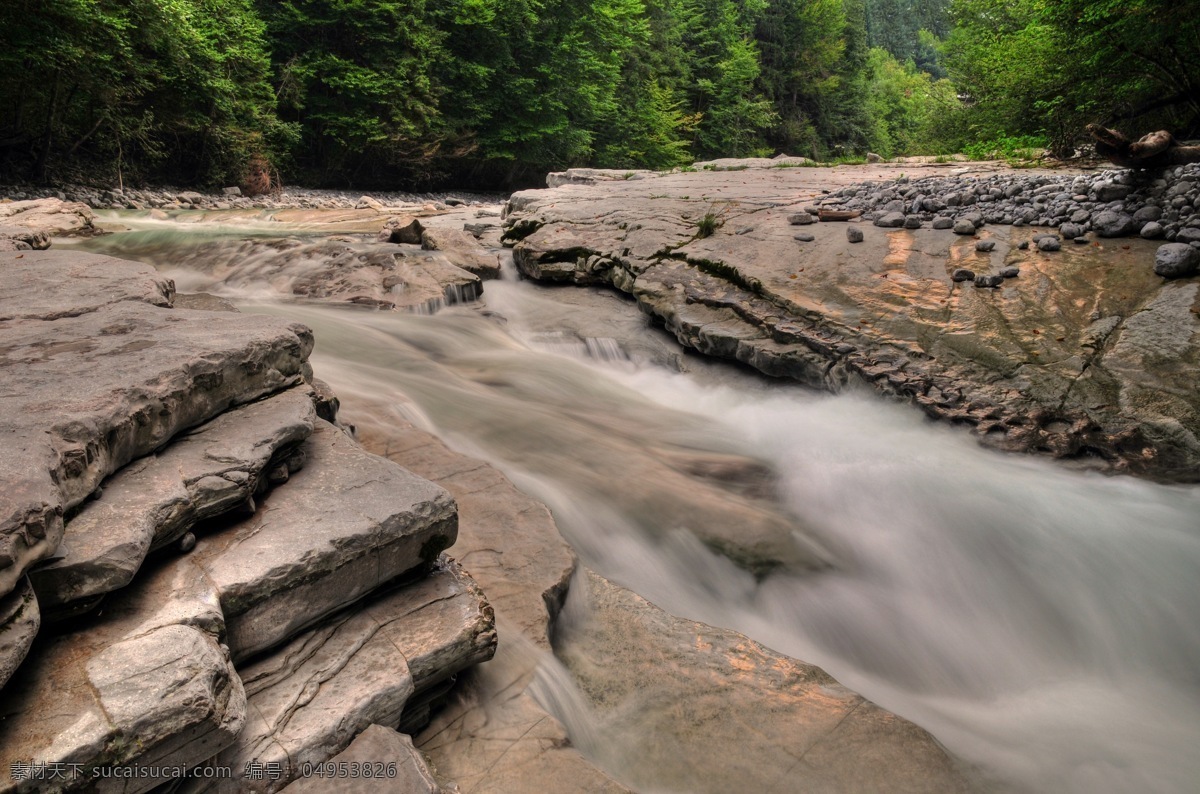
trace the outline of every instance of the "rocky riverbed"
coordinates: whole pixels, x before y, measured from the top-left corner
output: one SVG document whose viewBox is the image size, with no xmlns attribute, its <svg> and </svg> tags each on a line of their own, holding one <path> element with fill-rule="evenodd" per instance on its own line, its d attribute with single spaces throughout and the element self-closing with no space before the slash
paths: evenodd
<svg viewBox="0 0 1200 794">
<path fill-rule="evenodd" d="M 627 788 L 573 748 L 566 731 L 531 694 L 577 562 L 545 507 L 513 487 L 499 472 L 400 422 L 371 423 L 367 405 L 348 400 L 349 424 L 339 417 L 339 400 L 307 364 L 315 340 L 309 328 L 288 320 L 239 313 L 219 297 L 186 293 L 148 264 L 52 246 L 64 236 L 112 229 L 116 220 L 55 197 L 1 204 L 13 221 L 12 250 L 0 253 L 0 370 L 5 376 L 0 503 L 0 790 L 148 790 L 194 768 L 182 790 L 306 790 L 329 761 L 373 765 L 396 791 L 621 791 Z M 972 778 L 925 731 L 857 697 L 817 669 L 772 653 L 735 634 L 679 621 L 596 577 L 589 588 L 612 603 L 601 632 L 620 632 L 674 657 L 670 668 L 654 664 L 664 702 L 688 700 L 695 687 L 717 675 L 723 682 L 714 714 L 726 700 L 790 725 L 799 746 L 731 725 L 682 742 L 736 742 L 750 757 L 795 758 L 794 776 L 764 781 L 782 792 L 798 781 L 849 789 L 964 790 Z M 486 241 L 500 239 L 491 208 L 417 210 L 381 205 L 340 212 L 321 228 L 321 216 L 291 216 L 310 239 L 299 245 L 248 241 L 276 294 L 295 300 L 430 310 L 422 278 L 432 291 L 498 270 Z M 103 239 L 114 254 L 137 233 L 125 230 Z M 219 289 L 237 275 L 200 270 L 202 279 Z M 591 681 L 618 680 L 612 672 L 593 668 Z M 148 209 L 129 223 L 156 222 Z M 782 685 L 789 707 L 773 702 Z"/>
<path fill-rule="evenodd" d="M 984 443 L 1012 451 L 1046 454 L 1081 465 L 1178 481 L 1200 480 L 1200 393 L 1193 387 L 1200 372 L 1200 279 L 1193 274 L 1200 255 L 1199 171 L 1194 165 L 1151 176 L 1125 171 L 1014 171 L 993 166 L 881 165 L 858 168 L 775 167 L 767 160 L 760 167 L 657 175 L 591 171 L 552 178 L 553 189 L 514 193 L 506 208 L 506 238 L 523 275 L 548 282 L 610 285 L 631 296 L 687 347 L 820 389 L 839 391 L 860 384 L 915 405 L 933 418 L 970 427 Z"/>
</svg>

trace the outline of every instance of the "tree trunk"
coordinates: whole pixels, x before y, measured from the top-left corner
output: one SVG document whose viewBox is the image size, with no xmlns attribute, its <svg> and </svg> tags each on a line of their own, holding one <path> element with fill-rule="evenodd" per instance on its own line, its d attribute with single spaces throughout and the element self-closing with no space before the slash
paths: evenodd
<svg viewBox="0 0 1200 794">
<path fill-rule="evenodd" d="M 1156 168 L 1200 162 L 1200 146 L 1179 145 L 1168 131 L 1158 131 L 1147 135 L 1135 142 L 1131 142 L 1126 136 L 1115 130 L 1108 129 L 1097 124 L 1089 124 L 1086 129 L 1096 142 L 1096 153 L 1119 166 L 1133 168 Z"/>
</svg>

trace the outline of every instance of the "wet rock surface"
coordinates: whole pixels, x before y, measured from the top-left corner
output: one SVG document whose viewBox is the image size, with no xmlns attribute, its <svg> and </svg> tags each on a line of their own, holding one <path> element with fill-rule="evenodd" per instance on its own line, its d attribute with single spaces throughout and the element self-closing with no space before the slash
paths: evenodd
<svg viewBox="0 0 1200 794">
<path fill-rule="evenodd" d="M 1096 182 L 1130 179 L 1127 174 L 997 173 L 993 168 L 949 177 L 914 178 L 917 168 L 906 164 L 907 177 L 883 166 L 848 169 L 771 169 L 733 173 L 686 173 L 514 194 L 507 208 L 507 234 L 517 265 L 526 276 L 549 281 L 610 285 L 629 294 L 689 347 L 822 389 L 841 390 L 852 380 L 865 381 L 884 394 L 914 403 L 932 417 L 968 426 L 986 443 L 1006 450 L 1042 453 L 1113 471 L 1128 471 L 1166 480 L 1197 480 L 1200 470 L 1200 396 L 1189 386 L 1200 373 L 1197 310 L 1153 272 L 1155 245 L 1132 236 L 1115 240 L 1088 235 L 1089 245 L 1053 248 L 1058 239 L 1043 232 L 1033 245 L 1037 225 L 1086 224 L 1101 204 Z M 1189 166 L 1150 186 L 1132 185 L 1115 212 L 1132 216 L 1147 206 L 1157 206 L 1169 238 L 1191 229 Z M 798 247 L 787 218 L 812 203 L 864 214 L 850 225 L 865 241 L 851 246 L 837 224 L 810 225 L 816 241 Z M 940 229 L 878 229 L 866 224 L 896 200 L 908 216 L 953 218 L 964 229 L 961 237 Z M 1021 275 L 984 289 L 956 287 L 951 275 L 959 268 L 994 277 L 1007 267 L 1017 267 Z M 1150 356 L 1144 338 L 1153 322 L 1169 322 L 1170 351 Z M 719 214 L 725 223 L 707 236 L 698 232 L 705 214 Z M 1094 322 L 1113 316 L 1118 320 L 1103 338 L 1088 332 Z M 1135 376 L 1124 360 L 1124 350 L 1137 350 L 1142 371 Z M 996 243 L 992 251 L 975 250 L 977 233 Z M 1164 299 L 1174 308 L 1169 320 L 1158 308 Z"/>
<path fill-rule="evenodd" d="M 963 792 L 977 790 L 930 734 L 846 689 L 817 667 L 782 656 L 736 633 L 673 617 L 632 593 L 588 571 L 571 597 L 589 601 L 586 621 L 564 626 L 563 658 L 600 719 L 604 733 L 616 738 L 622 773 L 634 782 L 668 781 L 672 790 L 713 793 L 740 790 L 768 792 L 823 791 Z M 640 737 L 640 741 L 619 746 L 621 735 Z"/>
</svg>

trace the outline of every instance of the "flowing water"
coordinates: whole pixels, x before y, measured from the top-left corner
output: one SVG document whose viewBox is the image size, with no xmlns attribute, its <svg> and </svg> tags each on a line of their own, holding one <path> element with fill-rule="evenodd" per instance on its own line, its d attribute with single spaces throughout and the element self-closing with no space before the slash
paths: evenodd
<svg viewBox="0 0 1200 794">
<path fill-rule="evenodd" d="M 852 689 L 925 727 L 953 752 L 1015 789 L 1053 792 L 1196 791 L 1200 779 L 1200 489 L 1071 471 L 1045 460 L 1001 455 L 981 448 L 966 434 L 928 423 L 917 411 L 864 394 L 820 395 L 683 353 L 622 298 L 600 290 L 545 288 L 512 279 L 488 283 L 480 305 L 452 307 L 429 316 L 292 302 L 261 283 L 253 288 L 227 276 L 239 269 L 239 229 L 211 227 L 201 235 L 164 221 L 85 245 L 154 262 L 176 278 L 181 290 L 206 288 L 237 301 L 244 310 L 284 315 L 308 324 L 316 331 L 315 371 L 341 394 L 361 394 L 503 469 L 520 487 L 551 506 L 561 530 L 588 566 L 675 614 L 744 633 L 778 651 L 820 665 Z M 658 476 L 666 460 L 712 458 L 761 461 L 775 473 L 771 498 L 728 490 L 730 503 L 768 523 L 789 522 L 798 558 L 820 557 L 829 566 L 816 572 L 787 564 L 764 577 L 736 564 L 695 539 L 729 528 L 702 525 L 730 520 L 712 512 L 713 476 Z M 542 688 L 581 746 L 606 760 L 604 731 L 559 681 L 544 678 Z M 179 270 L 189 245 L 226 238 L 228 257 L 217 269 Z"/>
</svg>

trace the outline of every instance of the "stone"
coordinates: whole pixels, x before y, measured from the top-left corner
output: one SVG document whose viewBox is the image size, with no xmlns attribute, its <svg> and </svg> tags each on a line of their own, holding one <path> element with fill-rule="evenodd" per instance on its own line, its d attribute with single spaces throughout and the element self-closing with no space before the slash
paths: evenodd
<svg viewBox="0 0 1200 794">
<path fill-rule="evenodd" d="M 250 716 L 238 739 L 213 760 L 212 764 L 233 769 L 234 777 L 219 782 L 196 780 L 185 791 L 274 792 L 298 777 L 313 779 L 312 770 L 348 748 L 355 736 L 374 724 L 395 725 L 427 694 L 465 668 L 491 658 L 495 650 L 496 636 L 493 613 L 476 584 L 453 562 L 443 557 L 427 577 L 375 598 L 361 609 L 340 613 L 294 639 L 276 651 L 240 668 Z M 275 765 L 281 774 L 273 779 L 256 779 L 244 773 L 256 765 Z"/>
<path fill-rule="evenodd" d="M 1037 239 L 1036 243 L 1039 250 L 1045 252 L 1052 252 L 1061 250 L 1061 242 L 1057 237 L 1051 236 L 1044 236 Z"/>
<path fill-rule="evenodd" d="M 955 234 L 964 235 L 976 235 L 976 226 L 974 222 L 969 219 L 964 218 L 954 222 L 953 230 Z"/>
<path fill-rule="evenodd" d="M 1008 266 L 1003 268 L 999 271 L 999 275 L 1005 279 L 1018 277 L 1020 272 L 1019 268 L 1014 266 Z"/>
<path fill-rule="evenodd" d="M 272 492 L 254 514 L 228 531 L 200 538 L 188 559 L 205 573 L 218 592 L 227 627 L 227 643 L 236 662 L 273 647 L 325 617 L 354 602 L 391 579 L 432 564 L 442 550 L 452 545 L 457 533 L 457 514 L 453 500 L 445 491 L 390 462 L 365 452 L 340 430 L 318 419 L 314 431 L 302 447 L 307 459 L 305 467 Z"/>
<path fill-rule="evenodd" d="M 1200 227 L 1189 226 L 1178 230 L 1175 238 L 1175 242 L 1184 243 L 1195 243 L 1200 242 Z"/>
<path fill-rule="evenodd" d="M 975 278 L 975 273 L 969 269 L 963 268 L 956 268 L 953 272 L 951 276 L 953 282 L 973 281 Z"/>
<path fill-rule="evenodd" d="M 872 152 L 868 152 L 866 156 L 867 163 L 881 163 L 883 159 L 881 155 Z"/>
<path fill-rule="evenodd" d="M 671 616 L 640 597 L 590 572 L 574 581 L 570 598 L 587 604 L 577 612 L 586 618 L 563 626 L 559 653 L 595 714 L 603 745 L 612 746 L 624 778 L 641 790 L 698 791 L 817 791 L 968 792 L 976 788 L 929 733 L 846 689 L 819 668 L 782 656 L 739 634 Z M 749 722 L 729 717 L 744 714 Z M 631 738 L 651 736 L 653 741 Z"/>
<path fill-rule="evenodd" d="M 85 631 L 66 632 L 41 642 L 4 691 L 5 719 L 0 721 L 0 789 L 11 791 L 42 790 L 41 781 L 13 779 L 14 763 L 36 761 L 68 767 L 75 763 L 88 774 L 124 766 L 189 768 L 207 760 L 234 741 L 246 721 L 246 701 L 242 684 L 221 641 L 224 624 L 214 591 L 199 572 L 189 566 L 165 565 L 113 600 Z M 171 778 L 169 770 L 124 781 L 125 786 L 97 789 L 143 792 Z"/>
<path fill-rule="evenodd" d="M 565 185 L 589 185 L 612 181 L 623 181 L 643 179 L 657 175 L 652 171 L 641 169 L 628 170 L 616 169 L 582 168 L 570 168 L 563 172 L 554 172 L 547 174 L 547 187 L 553 188 Z M 694 167 L 701 168 L 701 163 L 695 163 Z"/>
<path fill-rule="evenodd" d="M 1066 223 L 1061 225 L 1059 231 L 1064 239 L 1074 239 L 1086 235 L 1086 230 L 1080 225 L 1073 223 Z"/>
<path fill-rule="evenodd" d="M 8 594 L 0 598 L 0 690 L 4 687 L 25 658 L 39 630 L 41 623 L 39 604 L 29 581 L 25 578 L 19 581 L 16 587 Z"/>
<path fill-rule="evenodd" d="M 378 236 L 379 242 L 388 242 L 402 244 L 421 244 L 424 228 L 419 219 L 411 216 L 393 216 L 386 221 Z"/>
<path fill-rule="evenodd" d="M 484 248 L 473 235 L 464 230 L 427 228 L 423 231 L 421 239 L 422 249 L 439 251 L 454 265 L 482 279 L 494 279 L 500 277 L 500 266 L 498 256 Z"/>
<path fill-rule="evenodd" d="M 883 228 L 903 228 L 905 221 L 905 215 L 901 212 L 889 212 L 875 219 L 874 225 Z"/>
<path fill-rule="evenodd" d="M 1018 250 L 1028 250 L 1030 246 L 1029 241 L 1021 241 L 1018 245 Z"/>
<path fill-rule="evenodd" d="M 948 217 L 940 216 L 933 220 L 931 225 L 933 229 L 938 230 L 951 229 L 954 225 L 954 220 Z"/>
<path fill-rule="evenodd" d="M 975 250 L 982 253 L 988 253 L 994 250 L 996 245 L 995 240 L 980 240 L 975 243 Z"/>
<path fill-rule="evenodd" d="M 1096 214 L 1092 220 L 1092 226 L 1099 236 L 1109 238 L 1126 236 L 1137 231 L 1137 225 L 1129 215 L 1109 210 L 1105 210 Z"/>
<path fill-rule="evenodd" d="M 913 215 L 909 215 L 905 217 L 904 228 L 912 230 L 913 229 L 918 229 L 922 227 L 922 222 L 919 216 Z"/>
<path fill-rule="evenodd" d="M 853 226 L 849 226 L 847 229 L 847 240 L 851 243 L 861 243 L 864 239 L 864 234 L 860 228 Z"/>
<path fill-rule="evenodd" d="M 1150 222 L 1158 221 L 1162 218 L 1163 212 L 1162 208 L 1154 205 L 1147 205 L 1137 210 L 1132 216 L 1135 223 L 1144 224 Z"/>
<path fill-rule="evenodd" d="M 974 284 L 977 288 L 996 288 L 1000 286 L 1005 278 L 1001 275 L 975 275 Z"/>
<path fill-rule="evenodd" d="M 51 244 L 50 237 L 46 232 L 38 230 L 32 230 L 21 226 L 0 224 L 0 241 L 14 244 L 10 250 L 43 250 L 49 248 Z"/>
<path fill-rule="evenodd" d="M 301 325 L 263 316 L 170 309 L 173 286 L 147 265 L 68 251 L 42 251 L 13 260 L 14 254 L 0 255 L 0 327 L 4 333 L 4 357 L 0 359 L 0 372 L 8 388 L 0 398 L 0 423 L 4 428 L 0 450 L 0 479 L 8 485 L 0 497 L 0 594 L 9 592 L 30 566 L 54 553 L 62 537 L 62 514 L 83 502 L 107 476 L 134 459 L 151 452 L 182 431 L 199 424 L 232 407 L 300 383 L 312 344 L 311 332 Z"/>
<path fill-rule="evenodd" d="M 793 239 L 802 242 L 811 242 L 815 240 L 815 236 L 811 234 L 805 233 L 802 233 L 793 235 Z"/>
<path fill-rule="evenodd" d="M 316 416 L 308 389 L 294 388 L 259 401 L 237 407 L 176 438 L 162 452 L 143 457 L 104 481 L 104 497 L 88 501 L 65 526 L 66 556 L 30 573 L 44 609 L 92 598 L 128 585 L 149 552 L 177 541 L 197 523 L 233 510 L 257 493 L 266 469 L 286 459 L 293 449 L 311 434 Z"/>
<path fill-rule="evenodd" d="M 222 189 L 222 193 L 226 196 L 233 197 L 238 197 L 242 196 L 242 192 L 239 186 L 230 186 Z"/>
<path fill-rule="evenodd" d="M 192 191 L 189 191 L 178 194 L 178 201 L 183 203 L 197 205 L 203 203 L 206 197 L 202 194 Z"/>
<path fill-rule="evenodd" d="M 807 225 L 815 223 L 817 219 L 814 215 L 806 211 L 798 213 L 790 214 L 787 219 L 789 224 L 794 225 Z"/>
<path fill-rule="evenodd" d="M 1195 274 L 1200 268 L 1200 251 L 1185 243 L 1175 242 L 1162 245 L 1156 250 L 1154 271 L 1157 275 L 1170 279 L 1186 277 Z"/>
<path fill-rule="evenodd" d="M 0 203 L 0 226 L 9 229 L 18 228 L 24 230 L 23 234 L 31 234 L 45 237 L 89 233 L 94 229 L 94 213 L 83 203 L 66 201 L 56 198 L 46 198 L 4 203 Z"/>
<path fill-rule="evenodd" d="M 368 195 L 364 195 L 359 198 L 355 204 L 355 209 L 369 209 L 381 212 L 385 210 L 384 205 L 376 199 Z"/>
<path fill-rule="evenodd" d="M 1108 202 L 1120 200 L 1125 198 L 1132 192 L 1133 188 L 1127 185 L 1114 183 L 1109 181 L 1099 181 L 1092 187 L 1096 192 L 1098 201 L 1103 202 Z"/>
<path fill-rule="evenodd" d="M 1158 239 L 1164 236 L 1166 230 L 1161 224 L 1155 221 L 1150 221 L 1143 225 L 1140 232 L 1140 236 L 1144 239 L 1151 240 Z"/>
<path fill-rule="evenodd" d="M 337 780 L 338 791 L 343 794 L 442 794 L 443 790 L 428 767 L 423 756 L 414 746 L 410 736 L 374 723 L 359 734 L 347 748 L 329 760 L 333 770 L 344 764 L 347 769 L 372 770 L 371 776 Z M 326 774 L 299 778 L 281 790 L 287 794 L 323 794 L 329 790 L 332 777 Z M 373 774 L 380 769 L 384 774 Z"/>
</svg>

